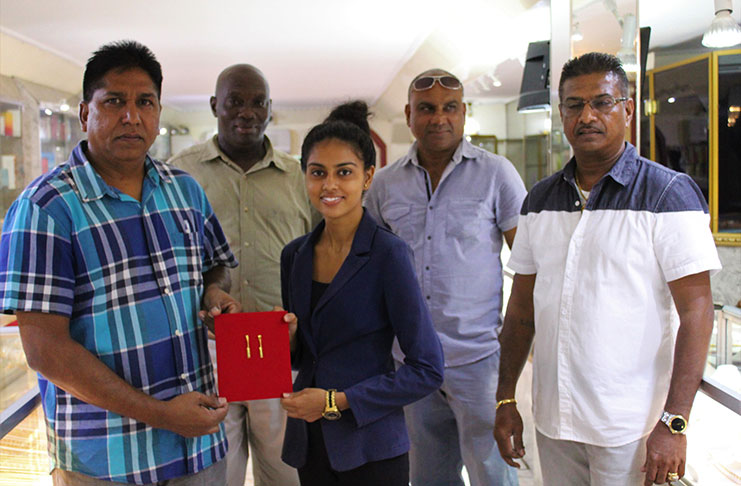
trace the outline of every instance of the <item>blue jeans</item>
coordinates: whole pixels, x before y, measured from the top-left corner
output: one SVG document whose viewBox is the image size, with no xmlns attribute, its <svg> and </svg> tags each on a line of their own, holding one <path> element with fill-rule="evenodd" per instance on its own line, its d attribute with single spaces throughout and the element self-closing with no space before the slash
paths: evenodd
<svg viewBox="0 0 741 486">
<path fill-rule="evenodd" d="M 518 486 L 517 470 L 509 466 L 501 458 L 493 436 L 496 400 L 495 396 L 498 379 L 499 355 L 498 351 L 490 356 L 476 362 L 461 366 L 445 368 L 444 382 L 441 388 L 425 398 L 405 407 L 405 417 L 411 440 L 410 461 L 410 473 L 412 486 L 464 486 L 461 466 L 465 465 L 472 486 Z"/>
</svg>

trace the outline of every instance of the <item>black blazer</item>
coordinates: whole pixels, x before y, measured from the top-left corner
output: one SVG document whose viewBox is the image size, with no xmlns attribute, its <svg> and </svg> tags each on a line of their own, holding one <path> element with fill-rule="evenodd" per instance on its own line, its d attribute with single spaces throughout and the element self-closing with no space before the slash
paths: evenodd
<svg viewBox="0 0 741 486">
<path fill-rule="evenodd" d="M 441 386 L 444 368 L 442 350 L 416 279 L 409 247 L 391 232 L 379 226 L 365 211 L 356 233 L 349 254 L 312 313 L 310 307 L 314 247 L 324 228 L 323 221 L 310 233 L 291 242 L 284 248 L 281 258 L 281 282 L 284 308 L 298 316 L 297 349 L 292 357 L 292 364 L 298 371 L 293 391 L 313 386 L 345 392 L 350 406 L 337 421 L 320 420 L 330 462 L 333 469 L 340 471 L 354 469 L 368 462 L 394 457 L 409 451 L 409 442 L 402 407 L 431 393 Z M 307 423 L 302 420 L 289 418 L 283 448 L 283 460 L 296 468 L 305 465 L 307 450 Z M 396 336 L 405 355 L 404 364 L 395 371 L 390 349 Z"/>
</svg>

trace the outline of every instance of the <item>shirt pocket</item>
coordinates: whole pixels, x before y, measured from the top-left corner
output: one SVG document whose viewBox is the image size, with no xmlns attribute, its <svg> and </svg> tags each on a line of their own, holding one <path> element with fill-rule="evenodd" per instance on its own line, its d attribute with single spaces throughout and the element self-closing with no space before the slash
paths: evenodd
<svg viewBox="0 0 741 486">
<path fill-rule="evenodd" d="M 457 240 L 482 239 L 483 224 L 486 218 L 486 210 L 483 200 L 477 199 L 459 199 L 454 201 L 449 201 L 446 217 L 446 235 Z"/>
<path fill-rule="evenodd" d="M 201 282 L 202 274 L 203 251 L 202 244 L 202 227 L 197 223 L 195 212 L 184 210 L 174 212 L 174 222 L 177 230 L 171 233 L 171 240 L 179 271 L 188 275 L 191 285 Z"/>
<path fill-rule="evenodd" d="M 389 226 L 393 233 L 401 238 L 411 245 L 414 238 L 414 227 L 412 219 L 412 209 L 411 205 L 405 204 L 387 204 L 381 210 L 382 216 L 384 220 Z"/>
</svg>

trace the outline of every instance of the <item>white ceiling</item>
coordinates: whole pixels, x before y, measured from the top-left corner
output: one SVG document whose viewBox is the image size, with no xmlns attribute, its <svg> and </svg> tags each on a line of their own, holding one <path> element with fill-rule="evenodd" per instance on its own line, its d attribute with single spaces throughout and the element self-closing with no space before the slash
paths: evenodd
<svg viewBox="0 0 741 486">
<path fill-rule="evenodd" d="M 280 0 L 266 1 L 244 0 L 130 0 L 115 2 L 96 0 L 0 0 L 0 28 L 2 32 L 53 52 L 82 67 L 93 49 L 115 39 L 135 39 L 150 47 L 164 66 L 163 102 L 184 109 L 204 106 L 219 72 L 231 63 L 248 62 L 261 68 L 270 82 L 274 104 L 279 107 L 323 106 L 355 96 L 373 103 L 380 98 L 404 66 L 426 42 L 429 52 L 439 50 L 456 56 L 456 63 L 444 66 L 471 82 L 485 72 L 496 73 L 504 83 L 501 88 L 478 89 L 480 95 L 511 99 L 518 93 L 522 62 L 529 41 L 550 38 L 548 0 Z M 701 35 L 713 17 L 713 0 L 641 0 L 640 25 L 652 25 L 651 47 L 677 43 Z M 616 0 L 572 0 L 576 4 L 610 3 Z M 741 0 L 733 0 L 736 20 L 741 19 Z M 450 56 L 440 56 L 430 62 L 449 60 Z"/>
</svg>

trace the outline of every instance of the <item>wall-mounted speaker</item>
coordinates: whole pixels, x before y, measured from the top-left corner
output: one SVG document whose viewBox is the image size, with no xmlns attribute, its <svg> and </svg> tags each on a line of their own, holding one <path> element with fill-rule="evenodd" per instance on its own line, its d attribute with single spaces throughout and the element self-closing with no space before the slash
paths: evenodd
<svg viewBox="0 0 741 486">
<path fill-rule="evenodd" d="M 518 112 L 537 111 L 544 110 L 550 108 L 550 40 L 529 43 L 523 74 L 518 105 Z"/>
</svg>

